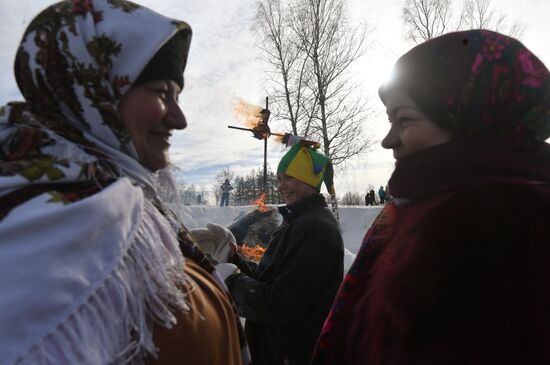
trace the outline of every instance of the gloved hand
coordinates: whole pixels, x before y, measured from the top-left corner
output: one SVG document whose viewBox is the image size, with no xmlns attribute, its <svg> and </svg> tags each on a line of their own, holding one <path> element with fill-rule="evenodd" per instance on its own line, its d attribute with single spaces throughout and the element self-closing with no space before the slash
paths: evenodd
<svg viewBox="0 0 550 365">
<path fill-rule="evenodd" d="M 206 228 L 193 229 L 190 232 L 192 236 L 201 249 L 219 263 L 232 261 L 237 249 L 236 240 L 230 230 L 218 224 L 212 223 L 208 223 Z"/>
<path fill-rule="evenodd" d="M 226 278 L 235 273 L 241 272 L 240 271 L 236 265 L 229 263 L 221 263 L 216 265 L 215 266 L 216 270 L 221 277 L 225 281 Z"/>
</svg>

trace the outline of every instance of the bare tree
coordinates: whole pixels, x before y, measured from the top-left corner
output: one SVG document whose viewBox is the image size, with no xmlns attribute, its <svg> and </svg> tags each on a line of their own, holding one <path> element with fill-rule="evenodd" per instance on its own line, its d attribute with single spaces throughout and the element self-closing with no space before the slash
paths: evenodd
<svg viewBox="0 0 550 365">
<path fill-rule="evenodd" d="M 374 142 L 363 130 L 363 126 L 370 113 L 366 100 L 358 97 L 359 87 L 350 74 L 352 64 L 367 52 L 367 24 L 353 28 L 349 23 L 345 0 L 272 0 L 260 0 L 258 12 L 260 43 L 271 72 L 270 80 L 279 87 L 274 89 L 276 101 L 284 100 L 281 115 L 292 123 L 293 132 L 321 142 L 325 154 L 330 157 L 334 165 L 338 165 L 351 157 L 367 151 Z"/>
<path fill-rule="evenodd" d="M 344 205 L 355 205 L 355 206 L 364 204 L 364 200 L 362 196 L 357 192 L 346 192 L 342 198 L 340 202 Z"/>
<path fill-rule="evenodd" d="M 402 15 L 406 28 L 406 33 L 405 38 L 415 44 L 417 44 L 450 31 L 455 31 L 465 29 L 478 29 L 483 28 L 498 31 L 514 37 L 520 37 L 526 27 L 518 22 L 509 23 L 506 15 L 496 11 L 492 5 L 492 0 L 406 0 L 402 11 Z"/>
<path fill-rule="evenodd" d="M 289 121 L 294 135 L 303 134 L 304 130 L 299 130 L 300 125 L 309 125 L 313 114 L 304 109 L 305 99 L 310 101 L 315 98 L 306 87 L 305 77 L 307 76 L 306 69 L 307 60 L 303 42 L 297 42 L 290 26 L 291 19 L 290 8 L 281 0 L 266 0 L 259 2 L 257 14 L 255 31 L 259 39 L 258 46 L 262 50 L 263 60 L 269 65 L 268 77 L 271 88 L 271 103 L 275 108 L 274 117 Z"/>
<path fill-rule="evenodd" d="M 407 0 L 403 9 L 403 19 L 407 29 L 406 39 L 416 44 L 440 35 L 446 32 L 451 25 L 451 4 L 450 0 Z"/>
<path fill-rule="evenodd" d="M 518 22 L 509 23 L 507 15 L 497 12 L 494 8 L 491 0 L 467 0 L 463 10 L 465 25 L 471 29 L 489 29 L 503 33 L 516 38 L 520 38 L 525 29 L 525 25 Z"/>
</svg>

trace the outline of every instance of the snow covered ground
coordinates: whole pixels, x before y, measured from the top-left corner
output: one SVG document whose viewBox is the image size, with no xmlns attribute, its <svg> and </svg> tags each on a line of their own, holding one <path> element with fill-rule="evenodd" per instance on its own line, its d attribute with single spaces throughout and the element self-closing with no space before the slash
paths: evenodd
<svg viewBox="0 0 550 365">
<path fill-rule="evenodd" d="M 363 238 L 367 230 L 382 208 L 381 206 L 372 207 L 360 206 L 339 206 L 340 221 L 343 233 L 344 243 L 346 250 L 345 264 L 346 272 L 353 260 L 359 248 Z M 207 223 L 212 222 L 227 226 L 239 218 L 247 214 L 256 209 L 256 206 L 237 206 L 219 207 L 202 205 L 200 206 L 191 206 L 171 207 L 179 216 L 186 226 L 190 229 L 201 227 L 205 227 Z"/>
</svg>

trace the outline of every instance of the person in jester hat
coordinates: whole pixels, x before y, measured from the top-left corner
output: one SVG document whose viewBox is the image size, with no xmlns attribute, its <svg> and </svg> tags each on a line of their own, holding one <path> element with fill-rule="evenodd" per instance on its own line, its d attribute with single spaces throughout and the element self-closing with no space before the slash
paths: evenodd
<svg viewBox="0 0 550 365">
<path fill-rule="evenodd" d="M 0 111 L 0 364 L 142 364 L 249 365 L 250 357 L 235 306 L 223 281 L 213 265 L 199 249 L 184 226 L 159 198 L 159 175 L 168 165 L 167 152 L 172 131 L 186 128 L 187 122 L 178 102 L 191 39 L 190 25 L 125 0 L 73 0 L 59 2 L 45 9 L 32 20 L 24 34 L 16 55 L 14 71 L 18 86 L 25 100 L 6 104 Z"/>
<path fill-rule="evenodd" d="M 381 146 L 392 150 L 397 163 L 388 184 L 393 199 L 386 205 L 369 230 L 336 298 L 317 345 L 312 364 L 367 364 L 371 365 L 410 364 L 482 365 L 489 364 L 550 364 L 550 286 L 547 281 L 550 275 L 550 146 L 546 141 L 550 136 L 550 74 L 546 66 L 518 40 L 489 30 L 471 30 L 443 35 L 416 46 L 396 62 L 393 79 L 380 87 L 379 95 L 386 108 L 390 123 L 389 131 Z"/>
<path fill-rule="evenodd" d="M 283 364 L 298 365 L 308 364 L 317 338 L 343 276 L 343 241 L 339 225 L 319 191 L 324 180 L 329 191 L 334 191 L 332 180 L 332 167 L 328 158 L 314 148 L 298 142 L 283 156 L 277 168 L 278 188 L 288 204 L 279 208 L 284 221 L 275 231 L 259 264 L 247 261 L 233 250 L 229 263 L 218 264 L 226 269 L 226 283 L 238 306 L 240 315 L 246 319 L 245 330 L 252 356 L 252 360 L 255 365 Z"/>
</svg>

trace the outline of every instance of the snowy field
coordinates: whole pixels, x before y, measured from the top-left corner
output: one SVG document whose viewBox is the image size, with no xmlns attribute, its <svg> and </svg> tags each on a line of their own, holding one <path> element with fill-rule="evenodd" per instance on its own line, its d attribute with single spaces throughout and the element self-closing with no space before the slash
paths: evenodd
<svg viewBox="0 0 550 365">
<path fill-rule="evenodd" d="M 346 250 L 345 265 L 347 270 L 359 248 L 363 238 L 367 230 L 382 208 L 381 206 L 372 207 L 360 206 L 339 206 L 340 221 L 343 233 L 344 243 Z M 229 206 L 225 207 L 203 206 L 180 206 L 182 207 L 170 206 L 176 212 L 177 212 L 180 218 L 189 229 L 205 227 L 207 223 L 211 222 L 226 226 L 229 225 L 239 218 L 253 211 L 257 206 Z"/>
</svg>

